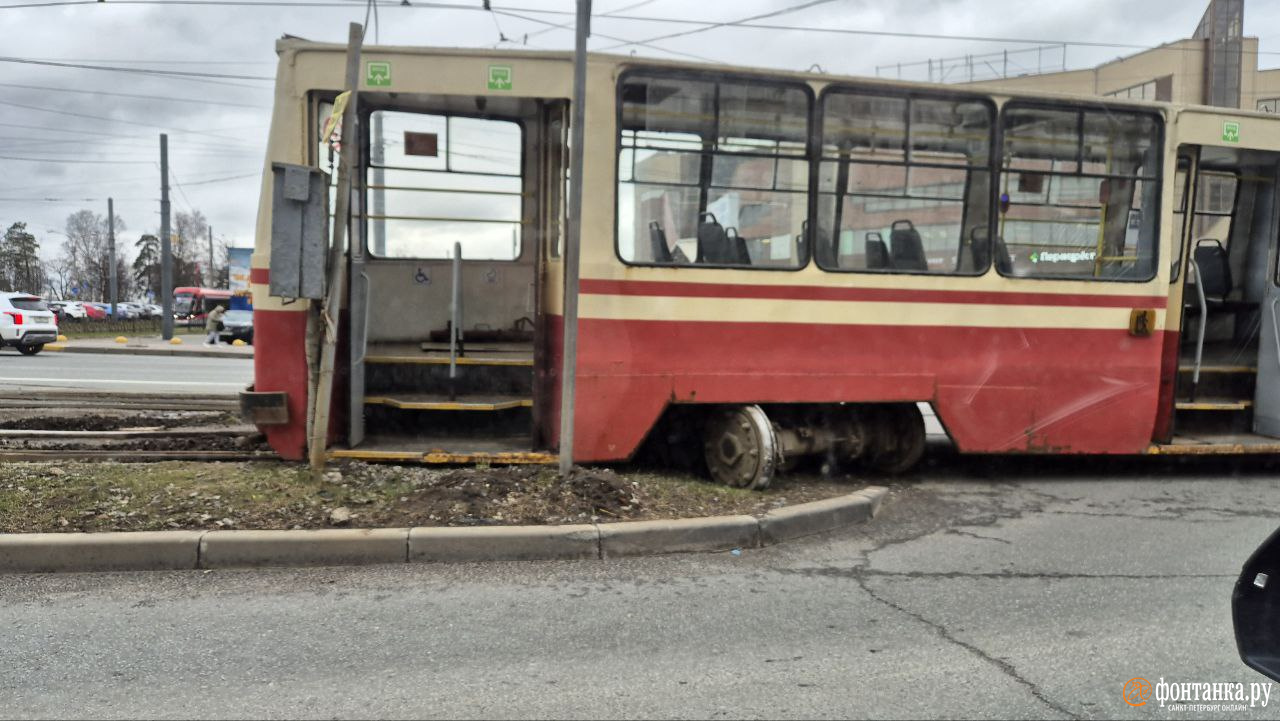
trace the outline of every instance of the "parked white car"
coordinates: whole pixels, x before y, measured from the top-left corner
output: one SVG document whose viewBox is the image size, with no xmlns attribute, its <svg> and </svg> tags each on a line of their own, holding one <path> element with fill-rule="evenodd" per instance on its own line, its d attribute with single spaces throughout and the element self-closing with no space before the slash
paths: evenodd
<svg viewBox="0 0 1280 721">
<path fill-rule="evenodd" d="M 83 319 L 87 318 L 87 314 L 82 303 L 78 301 L 59 301 L 63 304 L 62 312 L 67 318 L 78 319 Z"/>
<path fill-rule="evenodd" d="M 34 355 L 40 352 L 46 343 L 57 341 L 58 328 L 54 314 L 49 309 L 44 300 L 31 294 L 7 292 L 0 294 L 0 346 L 11 346 L 17 348 L 23 355 Z"/>
</svg>

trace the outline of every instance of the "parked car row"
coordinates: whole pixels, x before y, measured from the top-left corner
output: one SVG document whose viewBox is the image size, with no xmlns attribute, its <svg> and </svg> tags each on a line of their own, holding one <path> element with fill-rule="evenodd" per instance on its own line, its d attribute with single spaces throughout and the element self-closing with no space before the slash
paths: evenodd
<svg viewBox="0 0 1280 721">
<path fill-rule="evenodd" d="M 113 317 L 110 303 L 79 301 L 55 300 L 48 303 L 48 309 L 57 315 L 59 320 L 101 320 Z M 116 318 L 124 320 L 160 318 L 163 313 L 159 305 L 128 302 L 117 302 L 116 307 Z"/>
</svg>

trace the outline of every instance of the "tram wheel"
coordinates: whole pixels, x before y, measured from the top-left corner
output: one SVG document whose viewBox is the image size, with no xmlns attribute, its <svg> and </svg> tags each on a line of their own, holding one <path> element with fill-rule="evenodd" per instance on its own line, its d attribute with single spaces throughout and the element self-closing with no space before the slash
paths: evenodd
<svg viewBox="0 0 1280 721">
<path fill-rule="evenodd" d="M 763 410 L 757 404 L 729 408 L 711 415 L 707 420 L 704 431 L 704 448 L 707 465 L 714 480 L 725 485 L 744 488 L 764 489 L 770 485 L 777 468 L 777 443 L 773 428 Z"/>
<path fill-rule="evenodd" d="M 868 419 L 872 427 L 870 441 L 862 459 L 868 467 L 880 473 L 895 475 L 908 471 L 920 461 L 925 450 L 926 438 L 923 416 L 915 404 L 895 404 L 881 407 L 870 413 Z"/>
</svg>

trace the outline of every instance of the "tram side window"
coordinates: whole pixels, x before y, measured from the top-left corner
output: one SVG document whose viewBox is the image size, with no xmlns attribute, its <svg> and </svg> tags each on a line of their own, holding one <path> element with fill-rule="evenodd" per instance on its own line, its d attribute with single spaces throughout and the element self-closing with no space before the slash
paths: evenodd
<svg viewBox="0 0 1280 721">
<path fill-rule="evenodd" d="M 912 273 L 982 273 L 990 266 L 989 227 L 992 129 L 995 111 L 989 103 L 967 98 L 888 95 L 869 90 L 833 89 L 824 95 L 822 109 L 822 161 L 819 172 L 818 218 L 820 222 L 816 253 L 820 267 L 830 270 Z"/>
<path fill-rule="evenodd" d="M 1156 266 L 1160 184 L 1161 124 L 1155 115 L 1115 110 L 1011 106 L 1004 111 L 1002 127 L 1004 142 L 998 232 L 1010 254 L 1011 266 L 1005 274 L 1028 277 L 1142 281 L 1154 277 Z"/>
<path fill-rule="evenodd" d="M 452 257 L 454 243 L 460 243 L 464 260 L 516 260 L 521 254 L 523 128 L 516 122 L 456 116 L 378 110 L 371 117 L 370 159 L 366 178 L 370 254 L 379 258 L 446 259 Z"/>
<path fill-rule="evenodd" d="M 805 233 L 808 214 L 809 165 L 807 155 L 810 97 L 802 86 L 638 74 L 630 74 L 621 82 L 621 121 L 619 141 L 617 239 L 619 256 L 626 262 L 639 264 L 724 266 L 762 268 L 798 268 L 806 262 Z"/>
</svg>

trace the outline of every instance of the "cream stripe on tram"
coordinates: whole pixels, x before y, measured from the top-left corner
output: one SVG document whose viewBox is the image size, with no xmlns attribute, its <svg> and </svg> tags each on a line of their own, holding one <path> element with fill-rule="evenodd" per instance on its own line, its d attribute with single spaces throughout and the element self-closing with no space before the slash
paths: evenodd
<svg viewBox="0 0 1280 721">
<path fill-rule="evenodd" d="M 580 301 L 582 318 L 613 320 L 636 320 L 710 322 L 811 323 L 846 325 L 881 325 L 1110 330 L 1127 330 L 1132 309 L 1053 306 L 838 301 L 671 297 L 665 296 L 582 295 Z M 1165 329 L 1166 310 L 1157 306 L 1154 332 Z"/>
</svg>

